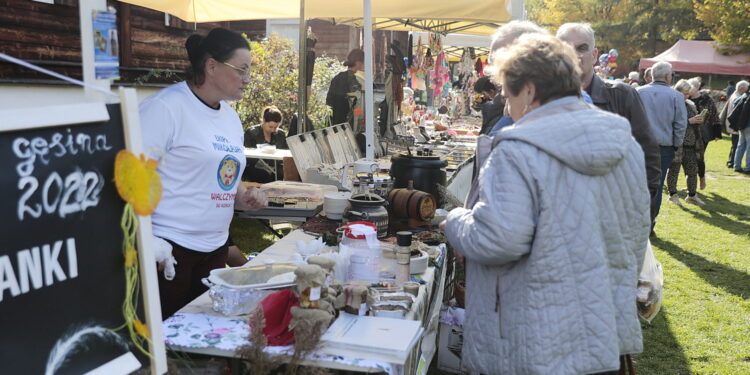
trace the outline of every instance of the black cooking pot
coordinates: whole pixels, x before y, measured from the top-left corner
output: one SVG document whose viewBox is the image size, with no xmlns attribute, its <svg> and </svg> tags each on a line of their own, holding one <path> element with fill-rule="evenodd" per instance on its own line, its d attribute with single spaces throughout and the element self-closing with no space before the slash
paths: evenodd
<svg viewBox="0 0 750 375">
<path fill-rule="evenodd" d="M 366 221 L 375 224 L 377 228 L 377 238 L 383 238 L 387 236 L 389 226 L 388 211 L 384 206 L 386 202 L 384 199 L 374 194 L 364 195 L 366 194 L 359 194 L 349 197 L 349 206 L 343 215 L 343 224 L 356 221 Z"/>
<path fill-rule="evenodd" d="M 446 170 L 447 162 L 438 156 L 424 156 L 410 155 L 403 152 L 392 155 L 390 174 L 394 181 L 394 188 L 407 188 L 409 180 L 413 180 L 413 188 L 422 191 L 432 194 L 435 199 L 438 207 L 442 207 L 443 201 L 438 189 L 438 185 L 446 185 Z"/>
</svg>

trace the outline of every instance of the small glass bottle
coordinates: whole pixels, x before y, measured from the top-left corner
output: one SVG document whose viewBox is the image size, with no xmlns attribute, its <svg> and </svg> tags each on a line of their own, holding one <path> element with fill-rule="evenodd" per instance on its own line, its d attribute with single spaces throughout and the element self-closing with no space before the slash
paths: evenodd
<svg viewBox="0 0 750 375">
<path fill-rule="evenodd" d="M 411 251 L 412 233 L 407 231 L 397 232 L 397 237 L 396 258 L 397 266 L 396 281 L 397 285 L 401 286 L 410 280 L 410 269 Z"/>
</svg>

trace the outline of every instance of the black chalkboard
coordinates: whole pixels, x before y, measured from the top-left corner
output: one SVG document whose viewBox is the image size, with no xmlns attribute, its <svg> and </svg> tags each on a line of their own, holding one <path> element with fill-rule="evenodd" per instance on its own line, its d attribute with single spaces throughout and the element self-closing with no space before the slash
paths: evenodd
<svg viewBox="0 0 750 375">
<path fill-rule="evenodd" d="M 115 332 L 111 330 L 124 324 L 122 305 L 125 293 L 125 277 L 122 250 L 123 235 L 120 224 L 124 203 L 118 195 L 113 180 L 114 162 L 116 153 L 126 147 L 120 105 L 111 103 L 107 108 L 111 120 L 104 122 L 5 132 L 0 132 L 0 292 L 0 374 L 81 374 L 93 369 L 129 351 L 134 354 L 143 367 L 148 368 L 149 360 L 132 346 L 124 329 Z M 50 354 L 56 344 L 60 346 L 55 356 Z M 54 371 L 47 371 L 56 364 L 62 364 Z"/>
</svg>

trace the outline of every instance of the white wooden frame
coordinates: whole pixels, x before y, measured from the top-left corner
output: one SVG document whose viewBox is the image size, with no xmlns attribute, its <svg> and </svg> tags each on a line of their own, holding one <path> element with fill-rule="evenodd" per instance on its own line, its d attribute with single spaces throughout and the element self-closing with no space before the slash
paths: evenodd
<svg viewBox="0 0 750 375">
<path fill-rule="evenodd" d="M 150 331 L 150 338 L 149 350 L 152 355 L 150 367 L 152 374 L 163 374 L 167 372 L 167 362 L 161 315 L 161 310 L 154 248 L 150 216 L 138 216 L 137 244 L 139 251 L 139 258 L 141 289 L 143 295 L 146 323 Z M 71 125 L 103 121 L 108 121 L 110 118 L 104 103 L 82 103 L 78 104 L 32 108 L 0 110 L 0 133 L 18 130 Z M 119 89 L 120 94 L 123 128 L 126 148 L 137 155 L 143 152 L 137 95 L 135 89 Z M 107 367 L 110 363 L 123 359 L 119 358 L 101 366 L 109 374 L 130 374 L 134 369 L 124 366 L 125 362 L 117 362 L 121 365 Z"/>
</svg>

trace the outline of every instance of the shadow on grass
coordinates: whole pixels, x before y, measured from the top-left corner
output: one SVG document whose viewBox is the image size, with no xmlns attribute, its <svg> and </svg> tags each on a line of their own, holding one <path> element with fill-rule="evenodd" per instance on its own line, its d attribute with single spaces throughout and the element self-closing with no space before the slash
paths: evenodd
<svg viewBox="0 0 750 375">
<path fill-rule="evenodd" d="M 739 220 L 750 222 L 750 206 L 734 202 L 716 193 L 711 193 L 704 196 L 704 200 L 711 211 L 719 212 L 730 215 L 737 216 Z"/>
<path fill-rule="evenodd" d="M 684 264 L 688 267 L 700 277 L 715 287 L 725 290 L 730 293 L 745 299 L 750 298 L 750 275 L 744 272 L 739 271 L 725 265 L 708 260 L 701 256 L 688 252 L 671 242 L 658 238 L 652 238 L 652 244 L 667 253 L 676 260 Z"/>
<path fill-rule="evenodd" d="M 730 201 L 722 196 L 711 192 L 711 194 L 704 197 L 706 204 L 701 210 L 692 210 L 682 206 L 683 211 L 688 212 L 696 218 L 708 224 L 735 234 L 742 235 L 750 234 L 750 207 L 745 205 Z M 736 218 L 729 217 L 725 215 L 735 216 Z"/>
<path fill-rule="evenodd" d="M 662 306 L 658 316 L 649 324 L 643 323 L 642 326 L 644 346 L 644 350 L 642 354 L 635 356 L 635 368 L 638 374 L 643 375 L 661 375 L 665 374 L 676 375 L 691 374 L 689 361 L 686 357 L 682 348 L 676 339 L 675 335 L 670 326 L 670 318 L 667 306 Z"/>
</svg>

